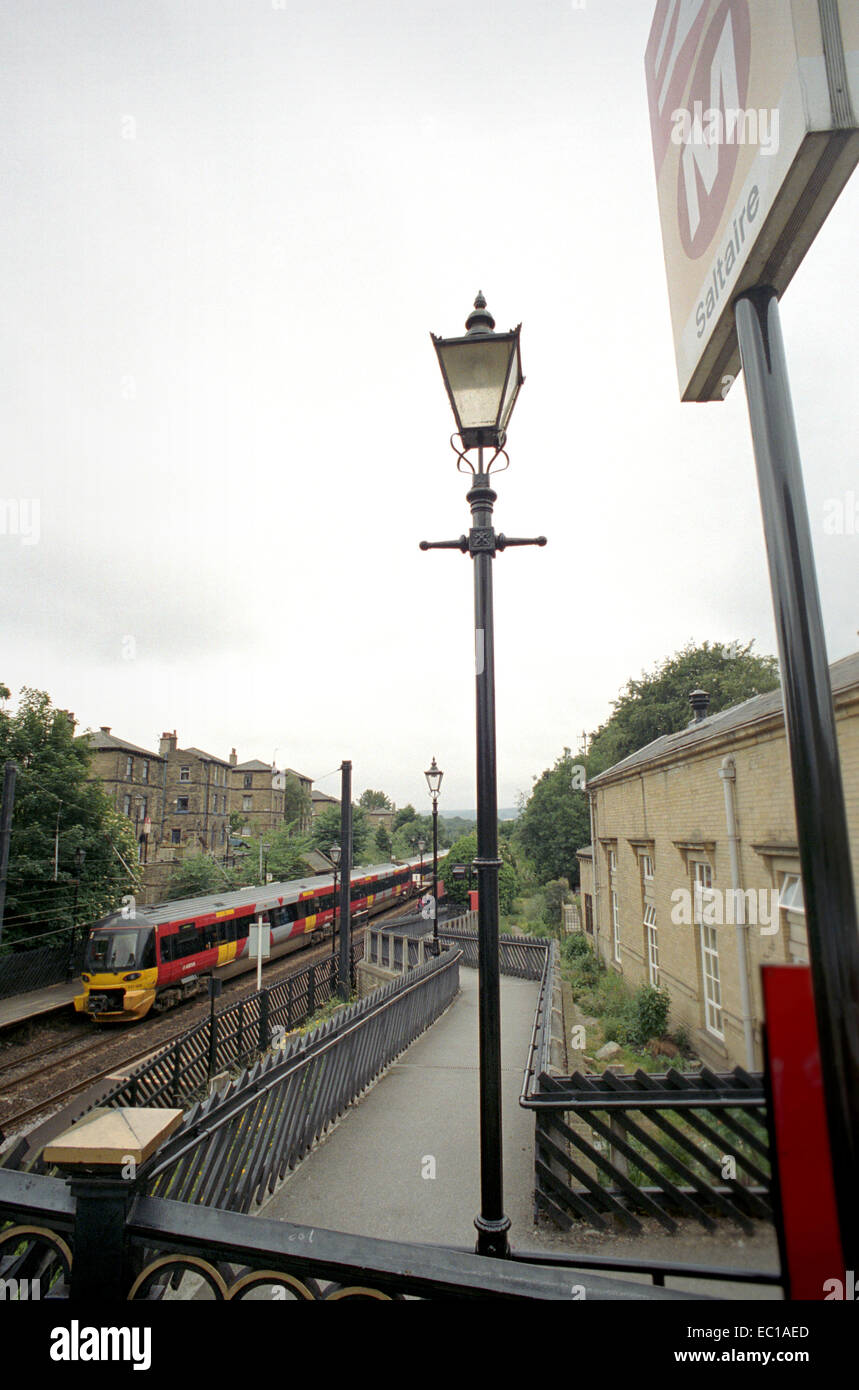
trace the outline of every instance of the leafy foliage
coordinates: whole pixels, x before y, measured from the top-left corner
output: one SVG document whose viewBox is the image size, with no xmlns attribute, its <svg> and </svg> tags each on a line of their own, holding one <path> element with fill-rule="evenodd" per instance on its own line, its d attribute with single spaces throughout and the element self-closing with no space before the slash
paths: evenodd
<svg viewBox="0 0 859 1390">
<path fill-rule="evenodd" d="M 392 804 L 385 792 L 368 789 L 361 794 L 358 804 L 363 808 L 370 810 L 388 810 L 392 809 Z"/>
<path fill-rule="evenodd" d="M 453 865 L 461 863 L 468 867 L 477 854 L 477 835 L 476 830 L 456 841 L 448 852 L 444 877 L 446 899 L 455 905 L 466 909 L 468 905 L 468 877 L 460 881 L 455 880 L 452 875 Z M 499 871 L 499 911 L 506 914 L 511 913 L 518 890 L 518 881 L 515 867 L 511 860 L 508 848 L 500 844 L 499 854 L 503 862 Z M 478 888 L 476 871 L 472 877 L 472 889 Z"/>
<path fill-rule="evenodd" d="M 199 853 L 186 856 L 171 869 L 166 892 L 167 900 L 183 899 L 209 895 L 220 890 L 229 891 L 247 883 L 246 871 L 228 870 L 221 867 L 210 854 Z"/>
<path fill-rule="evenodd" d="M 119 813 L 98 781 L 89 782 L 91 753 L 86 736 L 75 736 L 73 719 L 64 711 L 53 708 L 47 692 L 24 688 L 15 714 L 0 709 L 0 764 L 11 758 L 19 769 L 16 781 L 3 938 L 9 941 L 80 922 L 93 921 L 118 905 L 123 894 L 135 892 L 140 883 L 133 823 Z M 84 853 L 75 912 L 75 882 L 79 875 L 75 855 L 79 849 Z M 54 880 L 54 851 L 58 837 L 57 875 Z M 11 692 L 0 685 L 0 699 L 7 700 Z"/>
<path fill-rule="evenodd" d="M 590 841 L 590 821 L 587 794 L 581 787 L 574 785 L 582 779 L 574 773 L 582 764 L 581 759 L 574 759 L 569 748 L 565 748 L 551 769 L 547 769 L 537 781 L 516 825 L 515 838 L 533 863 L 541 880 L 566 878 L 569 882 L 577 881 L 578 875 L 576 852 Z"/>
<path fill-rule="evenodd" d="M 544 908 L 544 919 L 549 926 L 556 929 L 560 927 L 562 906 L 572 900 L 572 896 L 569 883 L 564 877 L 556 880 L 549 881 L 543 888 Z"/>
<path fill-rule="evenodd" d="M 327 855 L 332 844 L 341 845 L 341 813 L 338 807 L 329 807 L 318 815 L 314 821 L 310 837 L 311 846 Z M 362 807 L 352 804 L 352 866 L 368 862 L 366 856 L 371 844 L 372 829 Z"/>
</svg>

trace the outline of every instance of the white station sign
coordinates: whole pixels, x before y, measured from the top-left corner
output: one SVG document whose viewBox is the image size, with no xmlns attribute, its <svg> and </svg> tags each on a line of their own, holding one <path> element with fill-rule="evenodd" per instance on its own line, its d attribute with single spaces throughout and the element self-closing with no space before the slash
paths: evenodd
<svg viewBox="0 0 859 1390">
<path fill-rule="evenodd" d="M 859 159 L 859 0 L 658 0 L 645 58 L 654 158 L 680 391 L 683 401 L 721 400 L 741 368 L 731 303 L 740 290 L 767 283 L 782 294 Z"/>
</svg>

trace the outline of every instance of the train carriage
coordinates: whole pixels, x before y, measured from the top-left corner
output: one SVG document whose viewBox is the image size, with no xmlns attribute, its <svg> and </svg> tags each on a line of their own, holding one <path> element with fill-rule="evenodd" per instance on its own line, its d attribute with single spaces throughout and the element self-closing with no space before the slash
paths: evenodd
<svg viewBox="0 0 859 1390">
<path fill-rule="evenodd" d="M 91 928 L 82 971 L 83 992 L 74 999 L 74 1008 L 99 1022 L 134 1021 L 170 1007 L 200 992 L 209 976 L 226 978 L 255 967 L 249 955 L 249 928 L 260 919 L 269 926 L 271 959 L 332 935 L 335 913 L 333 874 L 142 907 L 124 908 L 105 917 Z M 399 897 L 413 893 L 416 860 L 353 870 L 351 877 L 351 915 L 378 912 Z"/>
</svg>

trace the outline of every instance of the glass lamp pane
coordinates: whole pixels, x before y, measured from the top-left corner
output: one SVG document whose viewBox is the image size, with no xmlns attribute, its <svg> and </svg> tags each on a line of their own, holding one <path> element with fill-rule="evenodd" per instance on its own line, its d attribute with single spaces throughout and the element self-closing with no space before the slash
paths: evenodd
<svg viewBox="0 0 859 1390">
<path fill-rule="evenodd" d="M 465 430 L 494 426 L 498 418 L 512 345 L 509 340 L 485 339 L 476 338 L 470 341 L 450 344 L 439 348 L 461 428 Z"/>
<path fill-rule="evenodd" d="M 522 380 L 517 341 L 512 352 L 512 359 L 510 363 L 510 372 L 498 422 L 500 429 L 505 430 L 514 406 Z"/>
</svg>

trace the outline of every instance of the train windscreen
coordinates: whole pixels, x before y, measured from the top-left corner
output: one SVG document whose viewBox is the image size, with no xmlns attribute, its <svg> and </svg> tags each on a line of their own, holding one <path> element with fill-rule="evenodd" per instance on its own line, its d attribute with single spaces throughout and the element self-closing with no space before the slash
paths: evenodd
<svg viewBox="0 0 859 1390">
<path fill-rule="evenodd" d="M 150 927 L 144 929 L 128 927 L 93 931 L 87 944 L 84 965 L 84 969 L 92 973 L 113 973 L 127 970 L 152 968 L 155 964 L 154 930 Z"/>
</svg>

